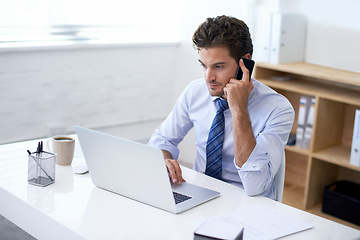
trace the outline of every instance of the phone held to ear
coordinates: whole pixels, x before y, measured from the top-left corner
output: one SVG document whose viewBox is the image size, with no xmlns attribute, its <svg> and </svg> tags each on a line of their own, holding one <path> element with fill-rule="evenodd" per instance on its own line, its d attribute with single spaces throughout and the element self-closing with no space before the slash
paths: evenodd
<svg viewBox="0 0 360 240">
<path fill-rule="evenodd" d="M 245 66 L 249 71 L 249 81 L 250 81 L 252 74 L 255 63 L 254 61 L 246 58 L 242 58 Z M 243 73 L 239 64 L 236 74 L 236 77 L 235 78 L 239 80 L 241 80 L 243 75 Z"/>
</svg>

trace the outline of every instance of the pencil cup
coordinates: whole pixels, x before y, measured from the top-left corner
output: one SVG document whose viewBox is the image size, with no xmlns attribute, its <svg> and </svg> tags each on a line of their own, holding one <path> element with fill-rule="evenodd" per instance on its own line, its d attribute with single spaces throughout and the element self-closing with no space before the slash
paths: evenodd
<svg viewBox="0 0 360 240">
<path fill-rule="evenodd" d="M 35 152 L 28 155 L 28 183 L 34 185 L 43 187 L 51 184 L 54 183 L 55 179 L 55 170 L 56 154 L 47 152 L 43 152 L 39 153 Z"/>
</svg>

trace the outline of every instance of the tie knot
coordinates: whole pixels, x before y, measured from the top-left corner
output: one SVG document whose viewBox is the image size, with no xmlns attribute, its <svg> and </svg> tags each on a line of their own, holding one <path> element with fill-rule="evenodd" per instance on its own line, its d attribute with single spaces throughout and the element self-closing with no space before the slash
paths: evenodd
<svg viewBox="0 0 360 240">
<path fill-rule="evenodd" d="M 218 98 L 217 101 L 217 111 L 223 112 L 229 108 L 227 100 L 222 99 Z"/>
</svg>

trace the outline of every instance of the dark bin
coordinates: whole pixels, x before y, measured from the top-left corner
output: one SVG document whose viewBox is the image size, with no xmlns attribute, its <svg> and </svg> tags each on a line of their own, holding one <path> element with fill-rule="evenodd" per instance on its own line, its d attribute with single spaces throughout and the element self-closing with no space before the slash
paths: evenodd
<svg viewBox="0 0 360 240">
<path fill-rule="evenodd" d="M 322 210 L 324 212 L 355 224 L 360 225 L 360 185 L 349 181 L 342 180 L 329 185 L 325 187 L 324 192 Z"/>
</svg>

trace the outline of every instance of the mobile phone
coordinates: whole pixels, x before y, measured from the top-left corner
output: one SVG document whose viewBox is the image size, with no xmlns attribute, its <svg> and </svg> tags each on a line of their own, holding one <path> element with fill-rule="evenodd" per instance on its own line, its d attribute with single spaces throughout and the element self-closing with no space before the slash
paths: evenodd
<svg viewBox="0 0 360 240">
<path fill-rule="evenodd" d="M 250 81 L 253 70 L 255 63 L 254 61 L 246 58 L 242 58 L 245 66 L 249 71 L 249 81 Z M 235 78 L 239 80 L 241 80 L 243 75 L 243 73 L 239 64 L 236 74 L 236 77 Z"/>
</svg>

